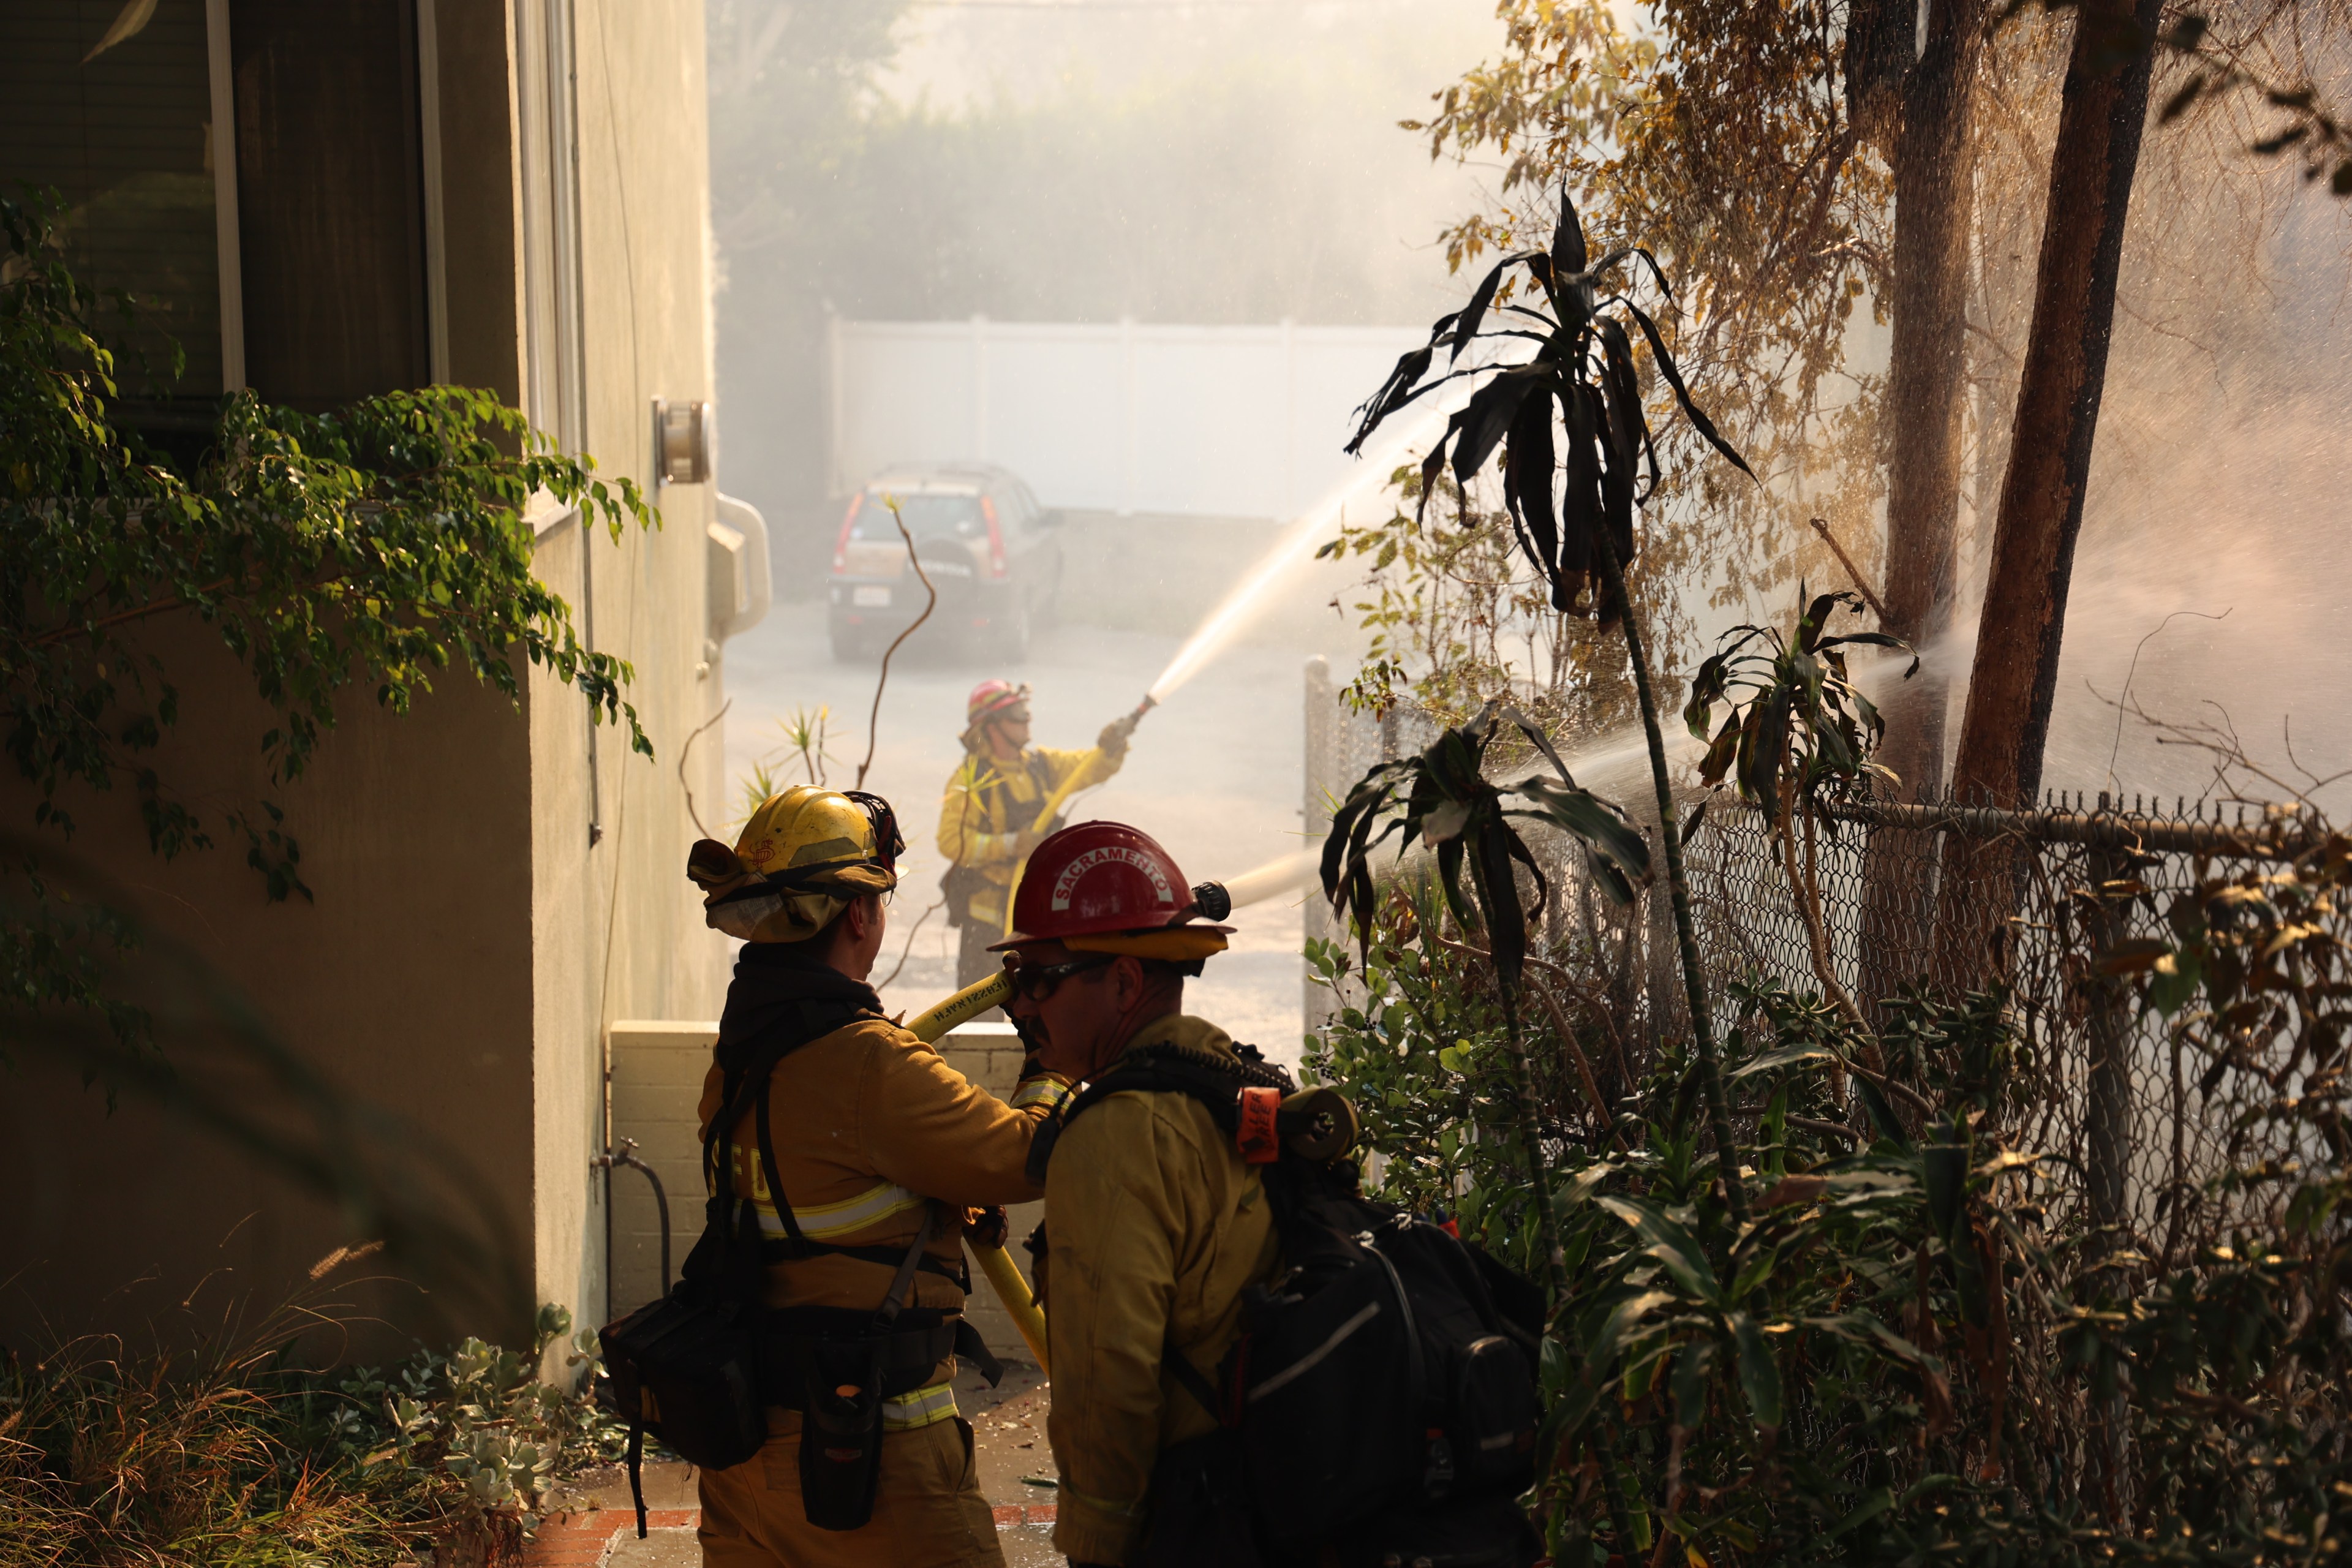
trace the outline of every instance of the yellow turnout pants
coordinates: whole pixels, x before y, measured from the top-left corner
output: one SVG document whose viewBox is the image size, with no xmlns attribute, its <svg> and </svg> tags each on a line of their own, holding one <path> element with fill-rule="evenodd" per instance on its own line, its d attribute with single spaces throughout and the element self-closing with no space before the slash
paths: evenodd
<svg viewBox="0 0 2352 1568">
<path fill-rule="evenodd" d="M 771 1436 L 759 1455 L 740 1466 L 699 1474 L 700 1526 L 698 1538 L 708 1568 L 1003 1568 L 992 1509 L 978 1489 L 971 1426 L 960 1417 L 887 1433 L 883 1440 L 877 1497 L 871 1520 L 856 1531 L 828 1531 L 807 1523 L 803 1508 L 798 1470 L 801 1418 L 798 1412 L 771 1410 Z"/>
</svg>

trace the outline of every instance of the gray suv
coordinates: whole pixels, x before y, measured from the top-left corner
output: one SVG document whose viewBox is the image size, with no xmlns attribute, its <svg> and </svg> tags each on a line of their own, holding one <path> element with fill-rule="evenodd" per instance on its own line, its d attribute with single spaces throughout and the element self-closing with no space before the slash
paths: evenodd
<svg viewBox="0 0 2352 1568">
<path fill-rule="evenodd" d="M 940 595 L 932 617 L 907 646 L 952 647 L 1001 658 L 1024 658 L 1033 628 L 1052 615 L 1063 566 L 1057 515 L 1040 509 L 1026 484 L 1004 469 L 979 463 L 937 462 L 895 465 L 879 473 L 852 498 L 837 539 L 828 582 L 828 620 L 834 656 L 843 661 L 876 658 L 923 610 L 924 588 L 908 564 L 908 550 L 885 499 L 896 500 L 924 572 Z"/>
</svg>

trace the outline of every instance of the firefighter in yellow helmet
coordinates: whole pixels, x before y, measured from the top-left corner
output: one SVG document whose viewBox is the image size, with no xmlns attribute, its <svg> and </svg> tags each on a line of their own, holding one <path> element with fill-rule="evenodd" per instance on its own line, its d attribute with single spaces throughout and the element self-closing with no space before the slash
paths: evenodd
<svg viewBox="0 0 2352 1568">
<path fill-rule="evenodd" d="M 1034 1131 L 1069 1096 L 1065 1080 L 1028 1072 L 1009 1105 L 967 1081 L 926 1044 L 886 1019 L 867 979 L 882 943 L 901 840 L 888 805 L 875 795 L 797 786 L 761 805 L 732 849 L 709 838 L 693 846 L 688 870 L 705 895 L 708 923 L 747 942 L 737 961 L 698 1112 L 716 1175 L 753 1204 L 760 1227 L 760 1381 L 770 1437 L 748 1463 L 700 1473 L 700 1551 L 710 1568 L 891 1568 L 1002 1563 L 992 1509 L 976 1486 L 971 1428 L 958 1414 L 950 1384 L 959 1352 L 993 1365 L 961 1315 L 967 1289 L 961 1231 L 974 1211 L 1040 1196 L 1024 1172 Z M 803 1426 L 813 1420 L 825 1439 L 803 1446 Z"/>
<path fill-rule="evenodd" d="M 950 924 L 961 928 L 956 984 L 965 987 L 996 972 L 1000 961 L 988 949 L 1004 934 L 1008 894 L 1019 869 L 1034 847 L 1058 827 L 1058 822 L 1038 823 L 1039 815 L 1051 797 L 1098 784 L 1118 773 L 1142 709 L 1106 725 L 1091 751 L 1062 750 L 1030 745 L 1030 687 L 992 679 L 978 685 L 968 697 L 963 760 L 945 785 L 937 844 L 950 868 L 942 884 Z"/>
</svg>

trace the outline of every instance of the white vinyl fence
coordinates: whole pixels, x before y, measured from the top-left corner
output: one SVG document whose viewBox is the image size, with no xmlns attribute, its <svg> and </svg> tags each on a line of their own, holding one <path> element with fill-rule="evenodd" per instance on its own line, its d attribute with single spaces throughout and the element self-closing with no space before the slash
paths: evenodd
<svg viewBox="0 0 2352 1568">
<path fill-rule="evenodd" d="M 1398 355 L 1427 341 L 1423 328 L 1018 323 L 975 319 L 959 322 L 835 321 L 831 344 L 831 491 L 844 495 L 892 462 L 960 459 L 992 462 L 1021 475 L 1048 508 L 1288 520 L 1352 472 L 1356 461 L 1341 450 L 1352 429 L 1351 411 L 1381 384 Z"/>
</svg>

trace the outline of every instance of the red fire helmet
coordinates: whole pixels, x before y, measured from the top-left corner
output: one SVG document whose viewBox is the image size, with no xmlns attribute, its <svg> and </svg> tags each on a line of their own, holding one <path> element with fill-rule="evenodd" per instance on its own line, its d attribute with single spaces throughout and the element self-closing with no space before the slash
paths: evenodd
<svg viewBox="0 0 2352 1568">
<path fill-rule="evenodd" d="M 982 681 L 970 694 L 967 700 L 967 728 L 976 725 L 1005 710 L 1026 702 L 1030 697 L 1030 688 L 1025 684 L 1017 686 L 1000 678 Z"/>
<path fill-rule="evenodd" d="M 1150 836 L 1129 826 L 1106 821 L 1087 821 L 1062 829 L 1038 845 L 1026 864 L 1014 901 L 1012 933 L 998 946 L 1161 929 L 1199 912 L 1195 895 L 1171 855 Z"/>
</svg>

